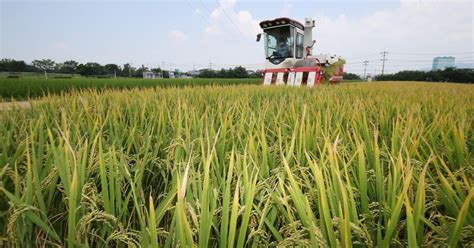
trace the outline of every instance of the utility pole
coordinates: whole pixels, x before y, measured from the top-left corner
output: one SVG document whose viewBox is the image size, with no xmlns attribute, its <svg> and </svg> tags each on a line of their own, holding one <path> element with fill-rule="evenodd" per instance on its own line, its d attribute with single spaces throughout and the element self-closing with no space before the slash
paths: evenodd
<svg viewBox="0 0 474 248">
<path fill-rule="evenodd" d="M 212 70 L 212 61 L 210 59 L 209 66 L 209 70 Z"/>
<path fill-rule="evenodd" d="M 367 66 L 369 62 L 370 61 L 365 60 L 364 62 L 363 60 L 364 68 L 364 76 L 363 77 L 365 81 L 366 78 L 366 72 Z"/>
<path fill-rule="evenodd" d="M 384 51 L 381 53 L 382 57 L 381 61 L 383 62 L 382 67 L 381 75 L 385 75 L 384 74 L 385 61 L 387 60 L 386 57 L 388 53 L 389 52 Z"/>
<path fill-rule="evenodd" d="M 131 79 L 131 62 L 129 65 L 129 76 Z"/>
</svg>

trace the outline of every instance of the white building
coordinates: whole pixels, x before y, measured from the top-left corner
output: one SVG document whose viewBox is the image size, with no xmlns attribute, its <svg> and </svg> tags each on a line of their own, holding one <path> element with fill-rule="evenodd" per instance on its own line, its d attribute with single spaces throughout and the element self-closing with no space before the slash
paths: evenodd
<svg viewBox="0 0 474 248">
<path fill-rule="evenodd" d="M 443 70 L 449 67 L 454 67 L 455 65 L 455 57 L 454 57 L 448 56 L 450 57 L 435 57 L 433 60 L 432 70 Z"/>
<path fill-rule="evenodd" d="M 162 78 L 162 74 L 161 73 L 147 72 L 143 72 L 143 78 L 147 79 L 151 79 Z"/>
</svg>

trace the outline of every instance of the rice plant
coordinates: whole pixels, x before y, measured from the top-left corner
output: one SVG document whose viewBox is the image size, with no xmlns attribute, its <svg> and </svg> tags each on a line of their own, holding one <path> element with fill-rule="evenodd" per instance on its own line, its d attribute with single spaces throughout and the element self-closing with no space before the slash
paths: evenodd
<svg viewBox="0 0 474 248">
<path fill-rule="evenodd" d="M 57 79 L 42 79 L 30 78 L 10 79 L 0 78 L 0 100 L 11 100 L 12 98 L 18 100 L 25 100 L 31 98 L 36 98 L 59 93 L 89 89 L 101 90 L 106 89 L 114 89 L 118 90 L 123 89 L 146 88 L 160 87 L 158 88 L 172 87 L 222 85 L 240 85 L 259 84 L 263 81 L 259 78 L 236 78 L 232 79 L 212 78 L 194 78 L 156 79 L 124 78 L 109 79 L 87 78 Z"/>
<path fill-rule="evenodd" d="M 33 103 L 30 109 L 14 109 L 0 113 L 0 246 L 19 247 L 249 247 L 273 246 L 365 247 L 474 246 L 474 230 L 474 87 L 467 85 L 407 83 L 379 83 L 310 88 L 248 86 L 219 86 L 117 90 L 82 90 L 47 97 L 42 101 Z"/>
</svg>

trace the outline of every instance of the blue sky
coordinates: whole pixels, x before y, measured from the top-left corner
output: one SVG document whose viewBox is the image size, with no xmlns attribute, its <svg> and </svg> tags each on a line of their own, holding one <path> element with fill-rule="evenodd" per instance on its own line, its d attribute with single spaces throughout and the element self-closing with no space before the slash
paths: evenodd
<svg viewBox="0 0 474 248">
<path fill-rule="evenodd" d="M 343 1 L 262 1 L 235 0 L 135 1 L 73 1 L 15 1 L 1 0 L 1 24 L 0 57 L 19 59 L 29 62 L 35 59 L 50 58 L 58 62 L 71 59 L 83 62 L 115 63 L 120 64 L 131 63 L 135 66 L 157 67 L 165 63 L 165 68 L 187 70 L 208 67 L 211 61 L 213 68 L 230 67 L 241 64 L 251 69 L 260 68 L 264 61 L 262 43 L 255 43 L 255 35 L 259 32 L 258 21 L 286 16 L 299 20 L 313 16 L 317 24 L 312 36 L 317 40 L 314 53 L 328 53 L 340 55 L 347 58 L 346 70 L 358 73 L 363 71 L 362 60 L 369 60 L 368 73 L 380 71 L 380 51 L 388 50 L 387 71 L 429 68 L 433 57 L 439 55 L 455 55 L 459 63 L 473 64 L 474 58 L 473 18 L 474 8 L 472 1 L 423 0 Z"/>
</svg>

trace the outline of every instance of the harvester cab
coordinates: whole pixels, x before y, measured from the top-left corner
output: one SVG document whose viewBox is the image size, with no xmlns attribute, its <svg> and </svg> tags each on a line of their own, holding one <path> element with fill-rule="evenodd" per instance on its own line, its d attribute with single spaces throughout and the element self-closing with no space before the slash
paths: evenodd
<svg viewBox="0 0 474 248">
<path fill-rule="evenodd" d="M 289 18 L 278 18 L 273 20 L 268 20 L 260 22 L 260 26 L 263 30 L 263 33 L 257 35 L 257 41 L 260 41 L 263 35 L 265 51 L 265 66 L 263 84 L 268 85 L 274 84 L 279 85 L 290 85 L 295 86 L 306 85 L 310 87 L 321 84 L 325 82 L 332 83 L 338 83 L 342 81 L 344 61 L 343 59 L 334 55 L 326 55 L 322 54 L 313 56 L 312 51 L 315 42 L 312 38 L 312 30 L 315 26 L 315 21 L 311 18 L 306 18 L 304 24 Z"/>
</svg>

